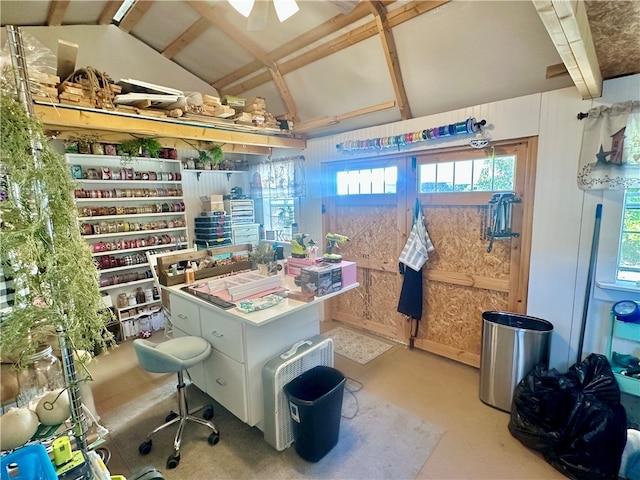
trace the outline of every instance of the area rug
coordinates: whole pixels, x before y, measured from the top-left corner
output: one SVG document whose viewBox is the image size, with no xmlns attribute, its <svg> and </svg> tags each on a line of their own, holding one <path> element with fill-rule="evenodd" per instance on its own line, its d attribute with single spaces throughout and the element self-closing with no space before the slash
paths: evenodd
<svg viewBox="0 0 640 480">
<path fill-rule="evenodd" d="M 138 453 L 138 445 L 145 440 L 146 434 L 158 425 L 174 406 L 174 384 L 170 383 L 132 402 L 102 416 L 102 422 L 110 430 L 111 448 L 115 448 L 132 472 L 148 466 L 158 468 L 167 480 L 214 479 L 291 479 L 295 478 L 358 479 L 414 479 L 435 448 L 443 433 L 439 427 L 385 402 L 363 390 L 353 393 L 345 389 L 338 444 L 317 463 L 307 462 L 297 455 L 293 446 L 281 452 L 267 444 L 261 431 L 242 422 L 191 384 L 187 389 L 191 405 L 213 403 L 215 414 L 213 421 L 220 432 L 220 442 L 214 446 L 207 444 L 208 428 L 189 423 L 183 436 L 180 465 L 175 469 L 166 470 L 166 459 L 172 452 L 174 428 L 165 429 L 154 436 L 152 451 L 144 457 Z"/>
<path fill-rule="evenodd" d="M 353 330 L 342 327 L 338 327 L 323 333 L 323 335 L 332 338 L 334 343 L 334 352 L 363 365 L 390 349 L 393 345 L 376 339 L 371 336 L 357 332 Z"/>
</svg>

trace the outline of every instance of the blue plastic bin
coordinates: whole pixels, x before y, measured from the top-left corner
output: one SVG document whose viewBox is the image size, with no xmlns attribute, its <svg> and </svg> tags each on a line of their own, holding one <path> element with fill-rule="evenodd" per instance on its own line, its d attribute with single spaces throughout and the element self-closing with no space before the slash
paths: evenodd
<svg viewBox="0 0 640 480">
<path fill-rule="evenodd" d="M 57 480 L 58 478 L 44 446 L 40 444 L 32 444 L 21 448 L 11 453 L 0 458 L 0 466 L 1 464 L 0 477 L 3 479 L 20 480 Z"/>
</svg>

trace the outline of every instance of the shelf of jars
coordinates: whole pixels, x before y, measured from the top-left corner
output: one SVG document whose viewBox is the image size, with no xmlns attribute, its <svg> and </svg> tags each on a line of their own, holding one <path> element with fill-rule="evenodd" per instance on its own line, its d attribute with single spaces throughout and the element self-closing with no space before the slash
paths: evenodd
<svg viewBox="0 0 640 480">
<path fill-rule="evenodd" d="M 121 338 L 126 338 L 133 328 L 132 324 L 146 319 L 141 318 L 158 311 L 161 305 L 160 299 L 151 297 L 130 305 L 134 297 L 153 291 L 154 281 L 145 252 L 159 253 L 189 245 L 189 233 L 182 188 L 182 164 L 179 160 L 136 157 L 132 158 L 105 155 L 67 154 L 66 159 L 72 174 L 77 182 L 75 193 L 81 233 L 90 247 L 100 274 L 99 283 L 100 291 L 108 293 L 115 308 Z M 123 328 L 123 321 L 128 321 L 127 328 Z M 121 305 L 124 297 L 127 304 Z"/>
<path fill-rule="evenodd" d="M 120 236 L 124 236 L 139 235 L 142 233 L 153 233 L 154 235 L 158 234 L 181 231 L 185 231 L 186 227 L 186 222 L 185 226 L 170 228 L 141 230 L 127 231 L 110 232 L 106 233 L 94 234 L 83 235 L 83 238 L 88 240 L 95 239 L 115 237 Z"/>
<path fill-rule="evenodd" d="M 177 241 L 169 244 L 163 245 L 148 245 L 123 249 L 106 250 L 94 251 L 92 255 L 96 257 L 113 254 L 129 253 L 145 251 L 155 249 L 177 247 L 183 248 L 187 248 L 189 242 L 183 241 Z"/>
</svg>

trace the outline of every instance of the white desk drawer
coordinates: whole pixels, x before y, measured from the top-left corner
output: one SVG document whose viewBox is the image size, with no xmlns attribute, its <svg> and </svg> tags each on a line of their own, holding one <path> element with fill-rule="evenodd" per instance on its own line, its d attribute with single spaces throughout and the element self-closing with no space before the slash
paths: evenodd
<svg viewBox="0 0 640 480">
<path fill-rule="evenodd" d="M 172 293 L 170 297 L 171 317 L 171 321 L 174 326 L 179 328 L 188 334 L 191 335 L 201 336 L 200 321 L 199 306 Z"/>
<path fill-rule="evenodd" d="M 247 422 L 246 383 L 244 365 L 213 349 L 211 356 L 204 363 L 207 388 L 207 393 L 218 402 L 243 422 Z"/>
<path fill-rule="evenodd" d="M 244 350 L 242 332 L 242 324 L 238 321 L 236 321 L 216 315 L 214 311 L 210 308 L 200 308 L 200 314 L 201 336 L 212 344 L 213 348 L 225 354 L 241 363 L 244 363 Z"/>
</svg>

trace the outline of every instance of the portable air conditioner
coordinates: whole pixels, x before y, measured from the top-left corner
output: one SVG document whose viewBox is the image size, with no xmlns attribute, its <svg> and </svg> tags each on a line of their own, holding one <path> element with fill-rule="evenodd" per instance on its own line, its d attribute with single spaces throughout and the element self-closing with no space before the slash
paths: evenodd
<svg viewBox="0 0 640 480">
<path fill-rule="evenodd" d="M 262 371 L 264 402 L 264 439 L 278 451 L 284 450 L 293 444 L 294 439 L 289 410 L 288 401 L 283 389 L 286 384 L 306 371 L 320 365 L 333 367 L 334 358 L 333 339 L 317 335 L 309 339 L 301 341 L 293 345 L 289 350 L 267 361 Z"/>
</svg>

